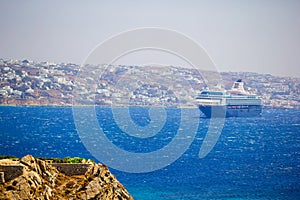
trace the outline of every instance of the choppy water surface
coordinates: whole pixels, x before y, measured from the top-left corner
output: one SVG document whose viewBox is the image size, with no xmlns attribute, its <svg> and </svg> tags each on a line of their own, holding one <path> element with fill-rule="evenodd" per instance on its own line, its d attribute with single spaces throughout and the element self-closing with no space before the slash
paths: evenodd
<svg viewBox="0 0 300 200">
<path fill-rule="evenodd" d="M 300 193 L 300 110 L 264 110 L 263 116 L 254 118 L 227 118 L 222 133 L 215 147 L 205 158 L 199 159 L 198 154 L 209 124 L 209 119 L 200 118 L 199 127 L 194 140 L 189 149 L 174 163 L 160 170 L 148 173 L 135 174 L 122 172 L 112 169 L 112 171 L 136 199 L 144 200 L 151 199 L 187 199 L 191 200 L 208 199 L 299 199 Z M 41 157 L 54 157 L 77 156 L 96 159 L 86 150 L 76 131 L 71 108 L 41 107 L 0 107 L 0 132 L 1 136 L 0 155 L 7 155 L 22 156 L 28 154 Z M 166 123 L 155 136 L 142 139 L 129 136 L 123 132 L 114 119 L 110 108 L 96 108 L 99 123 L 106 135 L 112 143 L 127 151 L 141 153 L 151 152 L 167 146 L 180 128 L 181 109 L 166 109 Z M 148 108 L 131 108 L 130 114 L 135 123 L 140 126 L 147 126 L 151 121 Z M 190 115 L 191 119 L 198 116 Z"/>
</svg>

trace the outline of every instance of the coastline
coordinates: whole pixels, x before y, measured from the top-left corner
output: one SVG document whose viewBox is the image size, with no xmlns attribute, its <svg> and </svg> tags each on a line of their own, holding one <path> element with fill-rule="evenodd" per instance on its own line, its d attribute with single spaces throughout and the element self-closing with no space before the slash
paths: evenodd
<svg viewBox="0 0 300 200">
<path fill-rule="evenodd" d="M 0 104 L 0 108 L 3 107 L 44 107 L 59 108 L 63 108 L 82 107 L 88 107 L 105 108 L 109 108 L 113 107 L 124 108 L 130 107 L 135 108 L 168 108 L 172 109 L 173 108 L 192 109 L 198 108 L 198 106 L 197 105 L 193 105 L 175 106 L 169 106 L 149 105 L 112 105 L 74 105 L 68 104 L 64 105 L 58 104 L 47 105 L 35 104 L 26 105 L 6 104 Z M 296 107 L 292 107 L 274 106 L 263 106 L 263 109 L 266 110 L 298 110 L 300 109 Z"/>
<path fill-rule="evenodd" d="M 0 107 L 54 107 L 61 108 L 66 107 L 64 108 L 79 107 L 90 107 L 105 108 L 116 107 L 125 108 L 129 107 L 138 108 L 185 108 L 183 109 L 190 108 L 198 108 L 196 105 L 192 106 L 167 106 L 149 105 L 145 105 L 139 106 L 141 105 L 129 105 L 131 106 L 125 105 L 117 105 L 111 106 L 113 105 L 42 105 L 38 104 L 24 105 L 6 104 L 0 104 Z"/>
</svg>

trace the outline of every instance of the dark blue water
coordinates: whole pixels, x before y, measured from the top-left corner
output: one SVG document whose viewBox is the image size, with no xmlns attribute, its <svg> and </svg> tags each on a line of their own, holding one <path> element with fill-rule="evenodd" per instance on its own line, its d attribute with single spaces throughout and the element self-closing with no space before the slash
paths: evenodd
<svg viewBox="0 0 300 200">
<path fill-rule="evenodd" d="M 127 173 L 112 169 L 111 170 L 135 198 L 140 200 L 155 199 L 187 199 L 191 200 L 208 199 L 300 199 L 300 110 L 265 110 L 260 118 L 227 118 L 222 133 L 215 147 L 205 158 L 199 159 L 198 154 L 209 124 L 209 119 L 201 118 L 198 130 L 194 140 L 190 147 L 177 161 L 162 169 L 153 172 L 137 174 Z M 74 124 L 71 108 L 39 107 L 0 107 L 0 133 L 1 137 L 0 150 L 0 155 L 12 155 L 20 157 L 29 154 L 40 157 L 55 157 L 76 156 L 96 159 L 89 153 L 81 142 Z M 167 117 L 165 125 L 157 135 L 149 138 L 139 139 L 126 135 L 114 121 L 109 108 L 97 108 L 97 114 L 100 124 L 107 136 L 113 143 L 121 148 L 131 152 L 143 153 L 151 152 L 161 148 L 168 144 L 176 134 L 179 127 L 181 109 L 170 109 L 166 111 Z M 130 110 L 131 117 L 139 126 L 147 126 L 151 120 L 147 109 L 135 108 Z"/>
</svg>

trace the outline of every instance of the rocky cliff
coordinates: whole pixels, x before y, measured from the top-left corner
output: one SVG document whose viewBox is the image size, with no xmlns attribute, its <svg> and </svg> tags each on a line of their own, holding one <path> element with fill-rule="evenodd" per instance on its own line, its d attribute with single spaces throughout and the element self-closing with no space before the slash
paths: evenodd
<svg viewBox="0 0 300 200">
<path fill-rule="evenodd" d="M 103 165 L 90 162 L 88 168 L 84 174 L 80 175 L 67 176 L 66 174 L 62 173 L 54 166 L 42 160 L 37 159 L 29 155 L 27 155 L 16 162 L 10 163 L 3 163 L 7 166 L 12 165 L 22 166 L 22 174 L 8 181 L 3 181 L 4 183 L 0 184 L 0 199 L 37 199 L 41 200 L 48 199 L 83 199 L 81 200 L 90 199 L 100 199 L 125 200 L 133 199 L 131 196 L 114 175 L 112 175 L 107 167 Z"/>
</svg>

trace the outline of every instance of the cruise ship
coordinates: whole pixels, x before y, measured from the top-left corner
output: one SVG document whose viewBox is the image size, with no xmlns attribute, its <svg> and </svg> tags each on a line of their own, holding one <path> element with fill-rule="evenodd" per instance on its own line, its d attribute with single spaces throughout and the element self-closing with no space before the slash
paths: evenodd
<svg viewBox="0 0 300 200">
<path fill-rule="evenodd" d="M 232 86 L 231 90 L 225 91 L 202 91 L 197 98 L 197 102 L 200 110 L 204 113 L 206 117 L 210 118 L 217 117 L 252 117 L 260 115 L 262 110 L 262 99 L 255 95 L 248 92 L 244 90 L 244 84 L 240 78 Z"/>
</svg>

